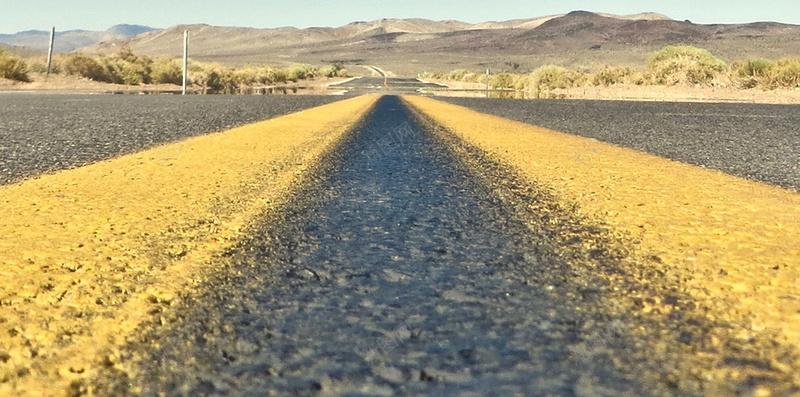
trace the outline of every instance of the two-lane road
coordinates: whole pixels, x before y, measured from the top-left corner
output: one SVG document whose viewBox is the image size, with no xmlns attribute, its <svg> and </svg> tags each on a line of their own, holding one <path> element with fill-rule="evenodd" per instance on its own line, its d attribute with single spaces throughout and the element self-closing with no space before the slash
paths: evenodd
<svg viewBox="0 0 800 397">
<path fill-rule="evenodd" d="M 726 105 L 510 101 L 463 103 L 575 134 L 553 132 L 422 97 L 362 96 L 216 134 L 205 133 L 227 126 L 265 118 L 338 99 L 281 97 L 40 97 L 10 98 L 0 120 L 0 164 L 7 175 L 0 188 L 1 319 L 6 330 L 0 339 L 0 394 L 70 391 L 110 395 L 340 395 L 498 394 L 544 395 L 791 395 L 800 391 L 798 349 L 779 332 L 799 330 L 794 319 L 800 307 L 797 291 L 800 194 L 662 158 L 671 157 L 693 164 L 708 159 L 747 165 L 754 154 L 760 170 L 778 171 L 796 146 L 794 108 Z M 348 82 L 354 92 L 413 92 L 423 84 L 417 80 L 370 77 Z M 594 134 L 621 137 L 618 146 L 651 145 L 658 157 L 580 137 Z M 773 172 L 767 182 L 792 187 L 791 172 Z M 54 110 L 41 118 L 33 117 L 43 108 Z M 737 176 L 734 168 L 714 167 Z M 714 155 L 722 147 L 734 152 Z"/>
<path fill-rule="evenodd" d="M 418 79 L 412 78 L 378 77 L 362 77 L 339 84 L 330 86 L 331 89 L 342 90 L 346 90 L 349 95 L 360 95 L 374 93 L 389 95 L 418 94 L 426 89 L 438 89 L 442 88 L 439 84 L 422 82 Z"/>
</svg>

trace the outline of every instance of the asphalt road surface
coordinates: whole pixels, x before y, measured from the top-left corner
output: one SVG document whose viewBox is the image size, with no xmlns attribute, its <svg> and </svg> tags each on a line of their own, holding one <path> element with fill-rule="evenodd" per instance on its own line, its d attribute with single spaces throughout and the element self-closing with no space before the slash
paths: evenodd
<svg viewBox="0 0 800 397">
<path fill-rule="evenodd" d="M 461 161 L 447 141 L 418 126 L 396 97 L 384 97 L 364 126 L 330 157 L 293 203 L 271 215 L 284 220 L 265 222 L 232 255 L 235 263 L 197 293 L 132 340 L 123 357 L 140 357 L 141 375 L 135 379 L 110 371 L 95 386 L 100 393 L 122 393 L 133 383 L 146 395 L 337 395 L 402 395 L 473 393 L 480 395 L 668 395 L 679 381 L 687 391 L 714 359 L 696 357 L 686 345 L 702 344 L 711 337 L 720 338 L 746 362 L 761 363 L 758 353 L 737 345 L 746 343 L 726 336 L 731 324 L 714 324 L 676 289 L 661 285 L 672 281 L 663 275 L 638 275 L 680 309 L 656 323 L 634 313 L 632 297 L 638 284 L 618 280 L 628 277 L 620 264 L 627 259 L 624 248 L 598 228 L 580 223 L 568 210 L 552 205 L 546 193 L 523 189 L 497 165 L 485 159 L 480 173 Z M 590 250 L 581 242 L 594 241 Z M 609 277 L 617 277 L 612 290 Z"/>
<path fill-rule="evenodd" d="M 800 107 L 793 105 L 730 104 L 714 103 L 683 103 L 563 100 L 502 100 L 479 98 L 438 98 L 445 101 L 502 117 L 595 139 L 651 153 L 663 157 L 725 172 L 731 174 L 800 191 Z"/>
<path fill-rule="evenodd" d="M 121 95 L 115 96 L 75 96 L 53 95 L 1 94 L 0 99 L 0 186 L 42 173 L 77 167 L 101 160 L 146 149 L 161 144 L 254 122 L 336 101 L 342 97 L 328 96 L 174 96 L 170 95 L 148 96 Z"/>
<path fill-rule="evenodd" d="M 547 191 L 515 178 L 501 165 L 445 135 L 432 133 L 415 120 L 396 97 L 383 97 L 367 121 L 321 162 L 291 203 L 268 214 L 228 256 L 232 262 L 198 290 L 155 312 L 156 321 L 131 334 L 118 359 L 140 366 L 134 379 L 112 362 L 91 385 L 97 395 L 221 395 L 452 394 L 593 395 L 754 394 L 754 385 L 787 385 L 787 374 L 771 364 L 790 353 L 765 336 L 740 337 L 748 325 L 712 317 L 681 291 L 681 274 L 663 272 L 629 254 L 631 245 L 558 203 Z M 0 96 L 0 169 L 4 184 L 50 171 L 69 168 L 168 142 L 335 101 L 336 97 L 88 97 Z M 453 100 L 486 111 L 580 135 L 595 134 L 611 142 L 736 173 L 738 169 L 756 173 L 748 176 L 795 188 L 796 175 L 778 165 L 790 166 L 799 136 L 790 127 L 793 107 L 583 102 Z M 670 306 L 669 312 L 641 314 L 653 295 Z M 710 373 L 745 374 L 728 384 Z"/>
</svg>

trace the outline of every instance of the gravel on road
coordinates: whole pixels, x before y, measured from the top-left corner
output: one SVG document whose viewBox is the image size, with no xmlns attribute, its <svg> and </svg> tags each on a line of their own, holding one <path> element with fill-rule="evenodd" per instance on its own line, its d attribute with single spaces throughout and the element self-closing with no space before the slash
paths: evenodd
<svg viewBox="0 0 800 397">
<path fill-rule="evenodd" d="M 343 98 L 334 96 L 213 96 L 133 95 L 77 95 L 73 96 L 53 95 L 1 94 L 0 99 L 0 185 L 11 183 L 43 173 L 72 168 L 194 136 L 219 131 L 333 102 Z"/>
<path fill-rule="evenodd" d="M 800 108 L 794 105 L 731 104 L 725 103 L 684 103 L 574 100 L 525 100 L 473 98 L 442 98 L 437 99 L 481 112 L 639 150 L 663 157 L 721 171 L 746 178 L 800 191 Z"/>
</svg>

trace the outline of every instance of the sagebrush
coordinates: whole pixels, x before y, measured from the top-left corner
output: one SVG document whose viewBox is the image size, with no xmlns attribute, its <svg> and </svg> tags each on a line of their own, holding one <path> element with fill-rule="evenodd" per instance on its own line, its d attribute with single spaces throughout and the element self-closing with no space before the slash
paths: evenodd
<svg viewBox="0 0 800 397">
<path fill-rule="evenodd" d="M 168 84 L 181 85 L 183 80 L 183 65 L 179 60 L 166 57 L 153 58 L 135 54 L 127 47 L 114 54 L 94 56 L 80 53 L 66 55 L 55 54 L 50 74 L 60 74 L 73 75 L 99 82 L 129 85 L 152 84 Z M 261 87 L 310 79 L 320 76 L 329 77 L 347 77 L 347 71 L 342 65 L 336 64 L 319 67 L 303 64 L 294 64 L 287 68 L 278 68 L 267 66 L 248 66 L 233 68 L 216 63 L 203 63 L 190 61 L 188 83 L 197 87 L 205 93 L 231 93 L 254 87 Z M 20 58 L 0 52 L 0 67 L 5 78 L 27 81 L 28 66 Z M 44 59 L 32 59 L 32 71 L 41 74 L 47 73 Z"/>
<path fill-rule="evenodd" d="M 28 66 L 20 57 L 13 54 L 6 53 L 4 50 L 0 49 L 0 77 L 11 80 L 26 82 L 29 80 L 28 73 Z"/>
<path fill-rule="evenodd" d="M 560 89 L 588 86 L 611 86 L 620 84 L 651 85 L 673 85 L 733 86 L 745 89 L 760 87 L 764 89 L 791 88 L 800 88 L 800 58 L 787 58 L 776 61 L 757 59 L 734 62 L 730 67 L 722 60 L 705 49 L 689 46 L 667 46 L 652 54 L 641 70 L 624 67 L 607 66 L 596 71 L 572 70 L 556 65 L 547 65 L 539 67 L 528 74 L 504 73 L 493 75 L 490 79 L 490 87 L 497 89 L 512 89 L 528 93 L 532 96 L 541 97 L 552 97 L 551 93 Z M 485 83 L 485 75 L 474 73 L 464 69 L 457 69 L 447 73 L 428 73 L 419 76 L 426 78 L 475 83 Z"/>
</svg>

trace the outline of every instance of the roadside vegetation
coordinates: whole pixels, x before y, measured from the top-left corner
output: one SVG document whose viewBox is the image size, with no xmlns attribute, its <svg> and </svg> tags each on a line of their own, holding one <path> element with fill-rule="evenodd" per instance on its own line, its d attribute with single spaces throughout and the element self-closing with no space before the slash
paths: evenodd
<svg viewBox="0 0 800 397">
<path fill-rule="evenodd" d="M 11 80 L 25 82 L 29 80 L 27 64 L 18 56 L 6 52 L 0 47 L 0 77 Z"/>
<path fill-rule="evenodd" d="M 608 66 L 598 70 L 569 69 L 556 65 L 544 65 L 527 74 L 511 73 L 494 74 L 489 77 L 489 86 L 493 89 L 525 92 L 534 97 L 558 97 L 557 90 L 578 87 L 609 86 L 619 85 L 702 86 L 733 87 L 741 89 L 760 89 L 769 90 L 783 88 L 800 88 L 800 58 L 788 58 L 775 61 L 762 59 L 738 61 L 729 65 L 705 49 L 689 46 L 667 46 L 651 55 L 646 63 L 639 69 Z M 425 73 L 422 78 L 472 83 L 486 84 L 486 75 L 461 69 L 445 73 Z"/>
<path fill-rule="evenodd" d="M 112 55 L 100 55 L 92 56 L 80 53 L 68 54 L 55 54 L 51 68 L 51 74 L 73 76 L 99 82 L 136 86 L 144 84 L 182 84 L 182 64 L 180 60 L 167 57 L 151 57 L 135 54 L 129 49 L 125 48 Z M 189 60 L 189 85 L 205 93 L 236 93 L 259 87 L 265 87 L 296 82 L 321 77 L 348 77 L 347 71 L 340 65 L 327 65 L 320 67 L 303 64 L 295 64 L 285 68 L 262 66 L 229 67 L 216 63 L 204 63 Z M 17 81 L 26 82 L 30 80 L 29 73 L 42 75 L 47 72 L 46 61 L 41 58 L 23 59 L 0 49 L 0 77 Z"/>
</svg>

